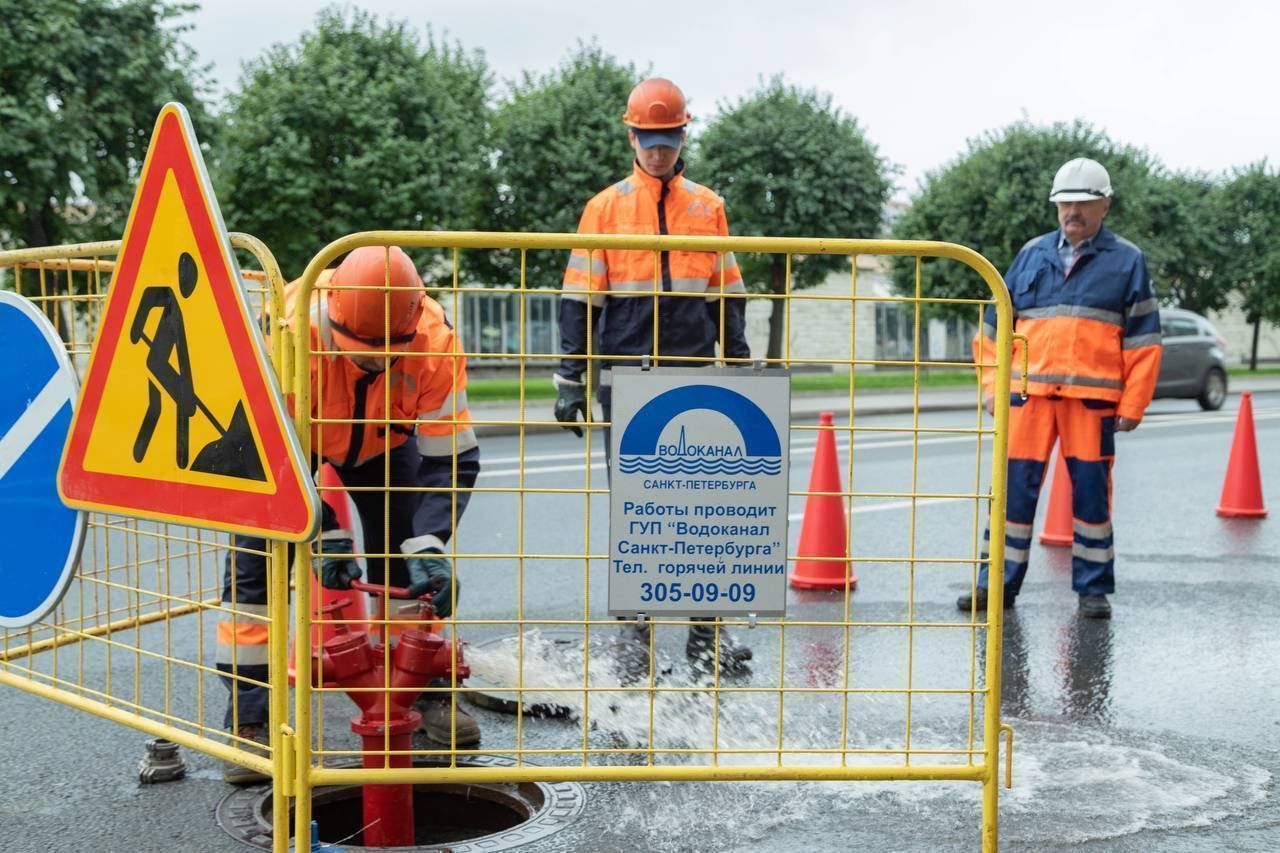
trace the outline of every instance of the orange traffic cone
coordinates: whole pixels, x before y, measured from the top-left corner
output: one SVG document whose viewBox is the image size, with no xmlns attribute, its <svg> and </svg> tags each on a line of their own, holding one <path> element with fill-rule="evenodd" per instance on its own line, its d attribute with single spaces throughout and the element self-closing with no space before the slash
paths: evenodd
<svg viewBox="0 0 1280 853">
<path fill-rule="evenodd" d="M 339 599 L 350 599 L 350 604 L 344 609 L 344 618 L 363 620 L 368 618 L 367 597 L 363 592 L 352 590 L 333 590 L 322 587 L 313 573 L 311 579 L 312 619 L 320 618 L 324 607 L 331 605 Z M 354 506 L 348 493 L 342 490 L 343 484 L 330 464 L 324 463 L 320 468 L 319 485 L 328 490 L 322 492 L 323 499 L 333 510 L 341 528 L 352 532 L 354 539 L 355 521 L 353 512 Z M 312 626 L 312 647 L 317 647 L 335 634 L 336 625 Z M 368 629 L 367 625 L 352 624 L 345 627 L 351 633 L 365 633 Z"/>
<path fill-rule="evenodd" d="M 1263 500 L 1258 456 L 1250 392 L 1243 392 L 1233 439 L 1229 462 L 1217 512 L 1218 516 L 1231 517 L 1264 518 L 1267 514 Z"/>
<path fill-rule="evenodd" d="M 322 617 L 325 608 L 340 600 L 345 599 L 349 602 L 342 612 L 342 619 L 369 620 L 366 593 L 355 590 L 334 590 L 323 587 L 318 581 L 314 572 L 308 572 L 311 606 L 311 649 L 320 649 L 325 641 L 336 635 L 338 625 L 316 625 L 315 621 L 322 618 L 340 618 L 331 615 Z M 351 499 L 345 491 L 341 491 L 343 484 L 329 464 L 325 462 L 320 469 L 318 482 L 325 490 L 321 492 L 322 498 L 334 512 L 340 526 L 344 529 L 354 532 Z M 368 632 L 369 624 L 350 624 L 343 626 L 348 632 L 355 634 Z M 291 642 L 288 667 L 290 682 L 294 680 L 295 660 L 293 647 Z"/>
<path fill-rule="evenodd" d="M 839 470 L 834 430 L 824 429 L 819 432 L 809 487 L 809 492 L 825 492 L 833 494 L 811 494 L 807 497 L 796 563 L 790 579 L 791 587 L 809 589 L 831 589 L 856 588 L 857 579 L 848 560 L 848 546 L 846 530 L 846 508 Z M 833 426 L 833 413 L 823 412 L 820 416 L 820 426 L 827 427 Z"/>
<path fill-rule="evenodd" d="M 1041 544 L 1053 546 L 1069 546 L 1073 544 L 1072 492 L 1070 476 L 1060 442 L 1057 451 L 1057 463 L 1052 481 L 1049 502 L 1046 512 L 1044 526 L 1039 537 Z"/>
</svg>

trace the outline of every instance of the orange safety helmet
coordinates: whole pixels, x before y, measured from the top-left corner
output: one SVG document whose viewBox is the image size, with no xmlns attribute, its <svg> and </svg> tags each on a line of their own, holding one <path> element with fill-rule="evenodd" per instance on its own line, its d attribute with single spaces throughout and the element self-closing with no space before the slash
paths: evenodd
<svg viewBox="0 0 1280 853">
<path fill-rule="evenodd" d="M 329 323 L 335 343 L 343 350 L 366 352 L 399 351 L 405 349 L 415 336 L 426 294 L 422 280 L 410 258 L 398 247 L 365 246 L 353 250 L 334 271 L 328 283 L 330 290 L 327 298 Z"/>
<path fill-rule="evenodd" d="M 630 93 L 623 122 L 633 128 L 644 130 L 672 129 L 682 127 L 693 119 L 687 111 L 685 97 L 677 85 L 664 78 L 650 78 L 639 83 Z"/>
</svg>

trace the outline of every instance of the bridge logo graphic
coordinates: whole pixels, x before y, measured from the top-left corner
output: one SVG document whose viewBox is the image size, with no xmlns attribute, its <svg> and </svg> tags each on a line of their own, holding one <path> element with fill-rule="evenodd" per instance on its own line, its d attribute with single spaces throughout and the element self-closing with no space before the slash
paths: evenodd
<svg viewBox="0 0 1280 853">
<path fill-rule="evenodd" d="M 778 433 L 767 415 L 754 401 L 739 393 L 720 386 L 700 384 L 683 386 L 661 393 L 646 403 L 629 422 L 619 444 L 618 471 L 623 474 L 713 475 L 750 477 L 781 474 L 782 454 Z M 736 434 L 725 434 L 718 430 L 714 434 L 704 425 L 685 423 L 687 413 L 711 410 L 724 416 L 736 427 Z M 678 434 L 664 442 L 662 437 L 677 425 Z"/>
</svg>

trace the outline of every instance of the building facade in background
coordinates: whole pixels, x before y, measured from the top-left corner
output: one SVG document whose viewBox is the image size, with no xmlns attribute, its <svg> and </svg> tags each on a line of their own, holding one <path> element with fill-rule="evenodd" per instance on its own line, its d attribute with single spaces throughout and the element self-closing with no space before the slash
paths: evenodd
<svg viewBox="0 0 1280 853">
<path fill-rule="evenodd" d="M 846 298 L 853 292 L 853 276 L 847 271 L 833 273 L 818 286 L 797 291 L 790 303 L 786 355 L 796 359 L 858 360 L 867 362 L 864 369 L 885 369 L 891 366 L 874 363 L 913 361 L 916 320 L 912 302 L 898 300 L 891 286 L 888 257 L 865 255 L 858 257 L 856 307 Z M 468 366 L 475 371 L 513 372 L 521 363 L 521 294 L 497 289 L 491 292 L 465 292 L 454 297 L 446 291 L 437 295 L 459 329 L 467 352 L 486 355 Z M 920 317 L 920 360 L 932 362 L 970 362 L 978 312 L 975 308 L 973 317 Z M 527 292 L 523 308 L 524 333 L 523 353 L 551 355 L 558 353 L 558 291 Z M 1229 364 L 1248 364 L 1253 329 L 1240 310 L 1230 310 L 1208 315 L 1227 342 Z M 771 299 L 753 299 L 747 305 L 747 336 L 754 357 L 763 357 L 767 348 Z M 1280 326 L 1264 323 L 1260 334 L 1259 361 L 1280 362 Z M 536 360 L 526 360 L 525 368 L 535 370 L 543 366 Z M 545 360 L 548 371 L 553 370 L 558 355 Z M 814 298 L 824 296 L 841 296 L 839 300 Z"/>
</svg>

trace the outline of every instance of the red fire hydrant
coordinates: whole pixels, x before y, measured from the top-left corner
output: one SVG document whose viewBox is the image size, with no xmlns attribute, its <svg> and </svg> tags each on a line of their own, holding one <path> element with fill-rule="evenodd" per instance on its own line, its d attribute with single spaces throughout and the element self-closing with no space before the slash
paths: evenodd
<svg viewBox="0 0 1280 853">
<path fill-rule="evenodd" d="M 323 673 L 323 682 L 354 691 L 348 694 L 361 710 L 351 721 L 352 730 L 363 739 L 363 761 L 365 768 L 412 767 L 411 740 L 422 717 L 411 705 L 434 678 L 462 682 L 470 673 L 462 655 L 462 645 L 417 626 L 436 618 L 428 595 L 423 597 L 423 622 L 404 630 L 392 644 L 389 673 L 384 668 L 384 647 L 369 633 L 351 633 L 345 625 L 335 625 L 335 635 L 326 641 L 318 653 L 313 648 L 313 678 Z M 364 846 L 399 847 L 415 845 L 412 784 L 394 785 L 367 785 L 363 786 Z M 353 589 L 397 599 L 411 599 L 406 589 L 356 582 L 351 585 Z M 341 619 L 350 599 L 340 599 L 324 609 L 330 618 Z"/>
</svg>

